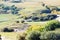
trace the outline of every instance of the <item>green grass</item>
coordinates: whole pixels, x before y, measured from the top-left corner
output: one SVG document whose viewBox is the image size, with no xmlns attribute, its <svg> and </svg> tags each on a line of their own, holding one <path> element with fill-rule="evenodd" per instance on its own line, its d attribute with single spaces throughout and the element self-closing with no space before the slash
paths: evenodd
<svg viewBox="0 0 60 40">
<path fill-rule="evenodd" d="M 10 14 L 0 14 L 0 21 L 6 21 L 16 19 L 18 16 Z"/>
<path fill-rule="evenodd" d="M 15 22 L 19 16 L 10 14 L 0 14 L 0 29 L 3 29 L 5 27 L 10 27 L 10 25 L 15 24 Z M 8 38 L 8 40 L 18 40 L 19 35 L 23 33 L 17 32 L 0 32 L 0 34 L 3 38 L 4 37 Z"/>
<path fill-rule="evenodd" d="M 14 21 L 19 17 L 17 15 L 7 14 L 0 14 L 0 29 L 5 27 L 9 27 L 7 26 L 10 25 L 14 23 Z"/>
</svg>

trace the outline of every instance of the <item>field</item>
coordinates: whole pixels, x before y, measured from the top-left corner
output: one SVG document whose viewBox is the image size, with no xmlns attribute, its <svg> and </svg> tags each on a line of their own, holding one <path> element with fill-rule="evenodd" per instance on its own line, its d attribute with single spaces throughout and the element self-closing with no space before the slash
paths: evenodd
<svg viewBox="0 0 60 40">
<path fill-rule="evenodd" d="M 8 27 L 8 25 L 10 25 L 14 23 L 18 16 L 10 14 L 0 14 L 0 28 Z"/>
<path fill-rule="evenodd" d="M 18 40 L 19 39 L 19 35 L 23 34 L 21 33 L 17 32 L 19 33 L 15 32 L 13 32 L 7 33 L 9 32 L 3 33 L 5 32 L 0 32 L 1 37 L 2 35 L 2 40 Z"/>
<path fill-rule="evenodd" d="M 45 6 L 42 6 L 43 3 L 42 2 L 24 2 L 24 3 L 10 3 L 10 2 L 2 2 L 0 4 L 2 4 L 3 3 L 5 6 L 3 8 L 7 5 L 10 7 L 10 6 L 12 6 L 13 9 L 13 11 L 16 11 L 16 10 L 14 10 L 14 6 L 11 5 L 15 5 L 17 8 L 22 8 L 22 10 L 18 11 L 19 13 L 18 14 L 12 14 L 10 13 L 10 14 L 0 14 L 0 31 L 1 29 L 8 28 L 10 29 L 11 28 L 11 29 L 17 29 L 18 31 L 15 32 L 0 32 L 0 34 L 2 38 L 2 40 L 19 40 L 20 37 L 19 37 L 22 34 L 22 36 L 23 36 L 23 33 L 25 33 L 26 32 L 27 35 L 30 35 L 29 32 L 32 32 L 32 31 L 38 31 L 42 33 L 42 32 L 48 32 L 49 33 L 51 31 L 51 32 L 59 32 L 60 31 L 60 23 L 58 22 L 59 21 L 60 15 L 59 14 L 60 14 L 60 11 L 58 11 L 56 12 L 56 11 L 54 11 L 55 9 L 54 8 L 56 7 L 56 5 L 57 5 L 57 7 L 60 6 L 60 3 L 59 2 L 60 2 L 60 1 L 59 2 L 53 1 L 51 2 L 51 1 L 46 1 L 44 0 L 44 3 L 46 3 L 46 5 Z M 59 15 L 59 17 L 57 17 L 57 20 L 54 19 L 52 20 L 53 17 L 52 16 L 50 18 L 49 17 L 45 17 L 46 16 L 46 14 L 48 15 L 47 13 L 43 13 L 41 12 L 42 14 L 40 14 L 40 11 L 47 10 L 47 9 L 51 11 L 51 13 L 50 13 L 51 15 Z M 39 19 L 39 21 L 38 22 L 32 21 L 32 22 L 27 22 L 27 21 L 25 22 L 25 19 L 24 18 L 27 17 L 28 20 L 31 15 L 33 20 L 34 17 L 39 17 L 35 19 Z M 41 20 L 45 20 L 45 18 L 47 18 L 46 20 L 48 20 L 48 21 L 40 21 L 40 19 L 39 18 L 42 16 L 43 16 L 42 18 L 44 18 L 44 19 L 41 19 Z M 28 28 L 26 28 L 26 30 L 24 29 L 27 23 L 29 25 L 29 27 L 27 26 Z M 51 7 L 51 5 L 54 6 L 52 9 L 53 11 L 52 11 L 49 9 Z M 22 39 L 26 40 L 24 38 L 27 36 L 23 37 Z M 36 15 L 32 13 L 36 13 Z M 53 21 L 50 23 L 50 21 Z M 58 12 L 59 14 L 57 14 Z M 20 17 L 21 15 L 22 17 Z M 48 18 L 50 19 L 48 20 Z M 57 28 L 58 26 L 59 28 Z M 54 28 L 56 28 L 55 30 Z M 56 3 L 53 2 L 56 2 Z M 40 38 L 40 35 L 39 38 Z M 46 6 L 46 5 L 48 5 Z M 36 15 L 38 15 L 36 16 Z M 21 20 L 23 20 L 21 21 Z M 23 25 L 25 25 L 23 26 Z M 23 31 L 21 32 L 21 31 Z M 36 37 L 34 36 L 34 37 Z M 49 3 L 48 3 L 49 2 Z M 52 3 L 53 3 L 53 4 Z M 57 3 L 57 4 L 56 3 Z M 59 4 L 58 3 L 59 3 Z M 55 4 L 56 4 L 56 5 Z M 58 4 L 58 5 L 57 4 Z M 55 5 L 55 6 L 54 5 Z M 54 9 L 54 10 L 53 10 Z M 55 14 L 56 13 L 56 14 Z M 20 14 L 20 15 L 19 15 Z M 44 18 L 45 17 L 45 18 Z M 51 20 L 50 20 L 51 19 Z M 58 21 L 57 21 L 58 20 Z M 21 27 L 21 28 L 20 27 Z M 24 28 L 23 27 L 24 27 Z M 20 28 L 20 29 L 19 28 Z M 35 35 L 35 34 L 34 34 Z M 38 34 L 37 34 L 38 35 Z M 45 34 L 44 34 L 45 35 Z M 60 35 L 59 35 L 60 36 Z"/>
<path fill-rule="evenodd" d="M 7 14 L 0 14 L 0 29 L 2 29 L 6 27 L 10 27 L 10 25 L 15 24 L 15 22 L 18 16 L 17 15 Z M 18 40 L 18 35 L 21 33 L 13 32 L 9 32 L 11 33 L 7 32 L 0 32 L 1 37 L 2 35 L 2 40 Z"/>
</svg>

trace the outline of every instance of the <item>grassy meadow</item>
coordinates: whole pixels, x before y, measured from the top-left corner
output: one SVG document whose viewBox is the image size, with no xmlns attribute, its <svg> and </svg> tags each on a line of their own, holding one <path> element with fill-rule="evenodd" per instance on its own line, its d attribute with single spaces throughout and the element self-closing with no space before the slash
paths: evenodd
<svg viewBox="0 0 60 40">
<path fill-rule="evenodd" d="M 15 3 L 1 2 L 2 6 L 1 9 L 4 11 L 8 12 L 9 11 L 7 10 L 12 11 L 8 14 L 5 13 L 6 14 L 1 13 L 3 14 L 0 14 L 0 32 L 1 30 L 0 34 L 2 38 L 2 40 L 58 40 L 59 39 L 60 40 L 59 37 L 60 39 L 60 31 L 59 33 L 60 29 L 60 21 L 55 19 L 59 17 L 60 17 L 60 7 L 59 9 L 58 6 L 54 6 L 53 4 L 53 6 L 49 5 L 45 5 L 44 3 L 36 2 L 29 2 L 19 3 Z M 20 10 L 18 9 L 21 8 Z M 59 16 L 57 16 L 58 14 Z"/>
</svg>

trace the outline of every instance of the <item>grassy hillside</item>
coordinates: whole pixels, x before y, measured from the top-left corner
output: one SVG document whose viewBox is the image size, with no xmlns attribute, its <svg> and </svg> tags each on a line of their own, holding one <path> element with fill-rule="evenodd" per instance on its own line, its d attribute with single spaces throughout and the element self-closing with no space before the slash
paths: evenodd
<svg viewBox="0 0 60 40">
<path fill-rule="evenodd" d="M 55 1 L 53 0 L 53 1 L 44 0 L 44 3 L 46 3 L 46 5 L 49 5 L 49 7 L 46 6 L 43 6 L 41 5 L 42 3 L 41 3 L 38 1 L 38 2 L 10 3 L 10 2 L 0 2 L 0 4 L 4 4 L 10 6 L 14 5 L 17 6 L 15 8 L 18 7 L 18 8 L 22 8 L 22 10 L 19 11 L 19 13 L 16 15 L 16 14 L 0 14 L 0 29 L 3 29 L 3 28 L 11 28 L 11 27 L 17 27 L 15 29 L 18 29 L 19 30 L 19 32 L 0 32 L 0 35 L 3 37 L 4 40 L 4 37 L 6 37 L 5 40 L 18 40 L 19 36 L 22 34 L 23 31 L 26 32 L 26 35 L 30 35 L 29 32 L 31 33 L 31 31 L 38 31 L 42 33 L 42 32 L 47 32 L 51 30 L 51 31 L 56 31 L 60 29 L 55 29 L 55 30 L 53 30 L 53 29 L 58 27 L 60 28 L 60 23 L 57 21 L 50 22 L 50 18 L 52 20 L 53 16 L 50 17 L 51 16 L 45 13 L 40 14 L 40 11 L 48 9 L 49 10 L 49 8 L 52 5 L 56 6 L 57 4 L 60 5 L 60 3 L 59 3 L 60 1 L 58 2 L 58 1 Z M 26 19 L 29 19 L 29 16 L 32 16 L 31 19 L 39 19 L 39 21 L 37 20 L 38 22 L 35 21 L 32 21 L 32 22 L 25 22 L 25 19 L 23 18 L 28 17 Z M 25 28 L 26 24 L 29 24 L 29 27 L 28 28 L 26 28 L 26 30 L 23 29 Z M 25 36 L 25 37 L 22 37 L 22 39 L 26 40 L 24 38 L 27 37 Z M 53 13 L 57 13 L 59 11 L 55 12 L 54 10 Z M 14 11 L 14 6 L 13 7 L 13 11 L 16 12 Z M 49 21 L 44 21 L 45 19 Z M 43 21 L 40 21 L 40 19 L 43 20 Z M 36 13 L 36 15 L 32 13 Z M 55 16 L 54 18 L 56 17 L 56 15 L 54 15 Z M 21 29 L 18 28 L 21 27 Z M 4 8 L 4 6 L 2 8 Z M 21 18 L 20 16 L 22 16 Z M 41 19 L 42 17 L 43 19 Z M 18 21 L 18 23 L 16 21 Z M 25 24 L 25 26 L 23 26 Z M 33 35 L 35 37 L 34 35 L 36 34 Z M 37 17 L 38 16 L 38 18 Z M 21 21 L 21 20 L 23 20 Z M 22 30 L 20 31 L 20 30 Z M 40 36 L 39 37 L 40 38 Z M 34 1 L 34 0 L 33 0 Z M 36 1 L 36 0 L 35 1 Z M 56 3 L 55 2 L 56 2 Z M 58 3 L 59 3 L 59 4 Z M 56 5 L 55 4 L 56 4 Z M 47 8 L 46 7 L 47 7 Z M 60 13 L 60 12 L 59 12 Z M 37 15 L 37 16 L 36 15 Z M 48 15 L 48 16 L 47 16 Z M 46 16 L 46 17 L 45 17 Z M 40 18 L 41 17 L 41 18 Z M 49 20 L 48 19 L 49 19 Z M 48 22 L 48 23 L 47 22 Z M 24 28 L 23 27 L 24 27 Z M 46 30 L 47 29 L 47 30 Z M 21 32 L 22 31 L 22 32 Z M 38 34 L 37 34 L 38 35 Z M 45 34 L 44 34 L 45 35 Z M 23 35 L 22 35 L 23 36 Z"/>
<path fill-rule="evenodd" d="M 3 40 L 18 40 L 19 39 L 19 35 L 23 33 L 21 33 L 17 32 L 19 33 L 15 32 L 7 33 L 9 32 L 3 33 L 5 32 L 0 32 L 0 34 L 3 38 Z"/>
</svg>

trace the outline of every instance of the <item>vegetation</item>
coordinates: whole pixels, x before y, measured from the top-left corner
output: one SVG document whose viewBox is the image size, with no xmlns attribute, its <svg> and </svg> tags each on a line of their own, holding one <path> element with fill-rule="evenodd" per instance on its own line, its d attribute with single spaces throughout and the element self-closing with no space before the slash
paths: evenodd
<svg viewBox="0 0 60 40">
<path fill-rule="evenodd" d="M 26 40 L 26 33 L 23 33 L 23 34 L 19 36 L 19 40 Z"/>
<path fill-rule="evenodd" d="M 50 31 L 51 32 L 43 32 L 41 35 L 41 39 L 44 40 L 59 40 L 60 38 L 60 33 L 58 33 Z"/>
<path fill-rule="evenodd" d="M 28 28 L 28 30 L 26 31 L 28 33 L 32 31 L 40 31 L 40 32 L 43 32 L 45 30 L 45 26 L 43 24 L 40 24 L 40 25 L 36 23 L 36 24 L 31 24 L 31 26 Z M 37 25 L 36 24 L 37 24 Z"/>
<path fill-rule="evenodd" d="M 60 36 L 57 36 L 60 35 L 60 33 L 56 33 L 55 29 L 60 28 L 60 22 L 59 21 L 53 20 L 52 21 L 48 21 L 45 25 L 43 25 L 42 26 L 40 25 L 40 26 L 36 26 L 36 25 L 32 26 L 27 30 L 27 37 L 26 36 L 27 40 L 37 40 L 38 39 L 38 40 L 58 40 Z M 37 39 L 35 38 L 37 36 Z M 47 25 L 46 24 L 47 24 Z M 36 27 L 35 26 L 36 26 Z M 55 32 L 54 31 L 55 31 Z M 38 36 L 39 35 L 39 36 Z"/>
<path fill-rule="evenodd" d="M 4 27 L 3 32 L 14 32 L 14 30 L 12 29 L 5 28 Z"/>
<path fill-rule="evenodd" d="M 12 12 L 10 13 L 14 14 L 18 14 L 19 9 L 14 5 L 12 5 L 10 9 L 11 9 Z"/>
<path fill-rule="evenodd" d="M 3 12 L 5 12 L 6 15 L 7 13 L 10 14 L 10 13 L 14 14 L 18 14 L 18 11 L 21 10 L 14 5 L 10 6 L 9 6 L 2 4 L 0 4 L 0 8 L 1 8 Z M 10 12 L 7 11 L 11 10 L 10 11 Z M 3 14 L 3 13 L 2 12 L 2 14 Z"/>
<path fill-rule="evenodd" d="M 48 6 L 47 5 L 45 6 L 45 4 L 42 4 L 42 6 L 39 4 L 39 6 L 36 7 L 34 7 L 33 6 L 31 7 L 29 6 L 29 7 L 28 6 L 24 8 L 22 8 L 22 10 L 14 5 L 11 5 L 12 6 L 4 5 L 4 4 L 0 4 L 0 8 L 1 10 L 0 11 L 2 12 L 2 14 L 0 14 L 0 31 L 3 32 L 3 33 L 0 33 L 1 35 L 7 36 L 8 38 L 11 38 L 11 40 L 60 40 L 59 38 L 60 38 L 60 33 L 58 33 L 60 30 L 59 31 L 57 29 L 60 29 L 60 22 L 59 21 L 56 21 L 54 19 L 57 18 L 57 15 L 55 14 L 50 13 L 55 10 L 58 11 L 58 9 L 56 9 L 55 7 L 52 8 L 50 6 Z M 25 30 L 23 30 L 25 28 L 26 25 L 25 24 L 27 23 L 28 24 L 30 25 Z M 14 32 L 14 29 L 10 29 L 12 27 L 12 28 L 15 28 L 17 30 L 17 32 Z M 26 32 L 26 34 L 22 34 L 22 32 L 25 33 Z M 17 15 L 13 15 L 13 14 L 17 14 Z M 17 38 L 17 34 L 19 37 Z M 57 34 L 56 31 L 58 31 Z M 4 32 L 6 33 L 4 34 Z M 22 35 L 20 35 L 21 33 Z M 7 14 L 7 13 L 9 13 Z M 51 20 L 53 20 L 51 21 Z M 37 23 L 35 24 L 35 23 Z M 20 31 L 18 32 L 18 31 Z M 21 32 L 21 31 L 23 31 Z M 20 5 L 20 4 L 19 4 Z M 20 10 L 21 10 L 21 11 Z M 4 12 L 4 13 L 3 12 Z M 25 26 L 24 26 L 25 25 Z M 22 27 L 23 26 L 23 27 Z M 24 28 L 23 27 L 24 27 Z M 2 30 L 2 31 L 1 31 Z M 20 33 L 19 33 L 20 32 Z"/>
<path fill-rule="evenodd" d="M 40 16 L 35 16 L 25 17 L 25 20 L 28 20 L 28 23 L 30 18 L 30 21 L 38 22 L 41 21 L 47 21 L 52 20 L 58 17 L 56 16 L 58 15 L 45 15 L 41 14 Z"/>
<path fill-rule="evenodd" d="M 40 40 L 40 33 L 37 31 L 32 31 L 31 33 L 27 35 L 26 40 Z"/>
<path fill-rule="evenodd" d="M 45 27 L 46 30 L 49 31 L 55 30 L 56 28 L 60 28 L 60 22 L 58 21 L 50 21 L 50 23 L 49 21 Z"/>
</svg>

